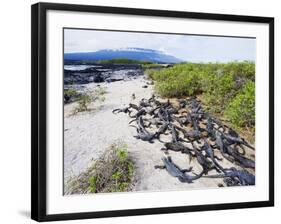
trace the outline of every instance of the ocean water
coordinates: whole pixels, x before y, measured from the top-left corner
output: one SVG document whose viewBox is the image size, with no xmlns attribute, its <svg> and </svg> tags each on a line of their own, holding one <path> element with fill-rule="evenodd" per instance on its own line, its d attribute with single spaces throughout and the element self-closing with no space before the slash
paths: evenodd
<svg viewBox="0 0 281 224">
<path fill-rule="evenodd" d="M 64 65 L 64 69 L 69 70 L 75 71 L 78 70 L 84 70 L 88 68 L 89 68 L 93 67 L 98 68 L 103 66 L 95 65 Z"/>
</svg>

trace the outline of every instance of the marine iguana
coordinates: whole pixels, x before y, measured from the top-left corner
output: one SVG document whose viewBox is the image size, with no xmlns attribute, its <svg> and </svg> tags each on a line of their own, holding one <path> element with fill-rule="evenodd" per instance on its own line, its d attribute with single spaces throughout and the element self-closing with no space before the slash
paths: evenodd
<svg viewBox="0 0 281 224">
<path fill-rule="evenodd" d="M 114 113 L 114 114 L 123 112 L 124 113 L 129 113 L 130 115 L 131 111 L 130 112 L 129 107 L 124 107 L 126 108 L 118 108 L 113 110 L 112 113 Z"/>
<path fill-rule="evenodd" d="M 177 121 L 180 125 L 182 128 L 185 124 L 185 120 L 182 119 L 182 118 L 174 116 L 172 116 L 172 119 Z"/>
<path fill-rule="evenodd" d="M 163 111 L 164 120 L 167 122 L 172 122 L 172 118 L 170 113 L 169 113 L 167 109 L 164 108 Z"/>
<path fill-rule="evenodd" d="M 191 166 L 189 169 L 181 169 L 172 161 L 171 157 L 163 157 L 162 160 L 164 164 L 163 166 L 155 166 L 156 169 L 166 169 L 169 174 L 174 177 L 176 177 L 178 178 L 180 182 L 187 183 L 193 183 L 193 181 L 202 177 L 203 173 L 202 171 L 199 175 L 193 176 L 187 174 L 185 173 L 193 171 Z"/>
<path fill-rule="evenodd" d="M 213 148 L 211 146 L 208 142 L 208 141 L 205 137 L 204 139 L 204 144 L 203 149 L 206 153 L 206 154 L 209 158 L 214 159 L 221 161 L 222 161 L 222 158 L 220 158 L 215 155 L 214 154 Z"/>
<path fill-rule="evenodd" d="M 155 99 L 155 95 L 153 93 L 152 95 L 148 100 L 149 104 L 150 103 L 157 101 Z"/>
<path fill-rule="evenodd" d="M 205 129 L 208 134 L 213 141 L 215 138 L 215 134 L 214 125 L 212 119 L 209 117 L 208 116 L 206 124 L 206 128 Z"/>
<path fill-rule="evenodd" d="M 244 157 L 233 148 L 225 142 L 225 139 L 223 139 L 221 134 L 219 133 L 221 132 L 216 132 L 216 145 L 220 150 L 221 153 L 224 158 L 233 163 L 237 162 L 236 161 L 241 165 L 246 168 L 255 168 L 255 161 L 249 159 L 245 157 Z"/>
<path fill-rule="evenodd" d="M 131 103 L 129 103 L 129 104 L 129 108 L 132 108 L 138 111 L 141 109 L 135 104 Z"/>
<path fill-rule="evenodd" d="M 160 136 L 160 134 L 165 134 L 165 133 L 168 128 L 169 124 L 167 123 L 165 123 L 156 131 L 155 136 L 155 137 L 159 138 Z"/>
<path fill-rule="evenodd" d="M 178 109 L 175 108 L 171 106 L 167 109 L 167 112 L 170 114 L 177 114 L 178 113 Z"/>
<path fill-rule="evenodd" d="M 226 146 L 227 152 L 229 154 L 244 167 L 247 168 L 255 168 L 255 161 L 252 160 L 242 156 L 230 146 Z"/>
<path fill-rule="evenodd" d="M 239 144 L 235 144 L 234 147 L 235 152 L 240 155 L 245 155 L 246 153 L 246 151 L 243 145 Z M 242 152 L 239 151 L 238 146 L 241 150 L 242 148 Z"/>
<path fill-rule="evenodd" d="M 174 125 L 170 124 L 170 126 L 172 137 L 172 141 L 174 142 L 178 142 L 179 140 L 178 133 Z"/>
<path fill-rule="evenodd" d="M 198 123 L 199 123 L 197 119 L 195 117 L 191 116 L 192 121 L 192 125 L 195 131 L 199 132 L 200 128 Z"/>
<path fill-rule="evenodd" d="M 165 147 L 166 148 L 161 150 L 170 150 L 183 153 L 190 154 L 191 156 L 195 156 L 195 154 L 193 150 L 193 149 L 190 148 L 186 146 L 179 142 L 173 143 L 175 142 L 169 142 L 164 144 Z"/>
<path fill-rule="evenodd" d="M 223 178 L 227 177 L 232 179 L 235 180 L 239 180 L 239 184 L 244 185 L 242 186 L 249 185 L 255 185 L 255 176 L 247 171 L 245 170 L 238 170 L 234 167 L 232 167 L 228 169 L 224 169 L 224 174 L 211 175 L 205 176 L 203 177 L 206 178 Z"/>
<path fill-rule="evenodd" d="M 165 118 L 163 114 L 163 109 L 164 108 L 160 107 L 157 113 L 157 117 L 161 120 L 167 122 L 168 122 Z"/>
<path fill-rule="evenodd" d="M 216 145 L 220 150 L 222 156 L 229 161 L 233 163 L 235 161 L 234 158 L 233 158 L 229 155 L 226 154 L 227 150 L 225 146 L 221 135 L 220 132 L 216 131 L 215 136 L 216 136 L 216 140 L 215 141 Z"/>
<path fill-rule="evenodd" d="M 209 171 L 213 169 L 217 169 L 217 167 L 213 165 L 213 162 L 211 161 L 203 155 L 201 151 L 198 150 L 194 144 L 195 143 L 192 143 L 194 152 L 195 152 L 196 157 L 199 164 L 200 164 L 203 169 L 203 171 L 202 171 L 204 174 L 208 174 Z"/>
<path fill-rule="evenodd" d="M 131 97 L 132 97 L 132 100 L 135 100 L 136 98 L 135 93 L 133 93 Z"/>
<path fill-rule="evenodd" d="M 128 115 L 132 118 L 137 118 L 142 115 L 146 114 L 146 110 L 143 108 L 139 110 L 135 115 L 132 116 Z"/>
<path fill-rule="evenodd" d="M 153 139 L 155 138 L 155 134 L 153 134 L 145 130 L 140 130 L 138 127 L 137 130 L 137 135 L 133 137 L 137 138 L 135 139 L 140 139 L 144 141 L 147 141 L 151 143 L 154 143 Z"/>
<path fill-rule="evenodd" d="M 146 131 L 145 126 L 142 116 L 139 116 L 136 121 L 137 121 L 137 126 L 138 124 L 139 129 L 145 132 L 147 132 L 147 129 Z"/>
<path fill-rule="evenodd" d="M 248 147 L 249 148 L 254 150 L 255 148 L 249 144 L 249 143 L 245 141 L 245 139 L 239 137 L 235 137 L 231 135 L 227 134 L 222 133 L 224 134 L 222 134 L 223 138 L 225 138 L 230 144 L 237 143 L 242 144 Z"/>
<path fill-rule="evenodd" d="M 149 119 L 143 119 L 146 120 L 149 124 L 146 126 L 150 127 L 152 124 L 156 126 L 157 128 L 161 125 L 165 124 L 167 122 L 162 121 L 158 118 L 153 118 Z"/>
<path fill-rule="evenodd" d="M 239 135 L 236 131 L 231 128 L 228 129 L 228 134 L 234 137 L 238 138 L 239 136 Z"/>
<path fill-rule="evenodd" d="M 175 125 L 175 127 L 183 133 L 184 137 L 188 139 L 190 141 L 199 139 L 201 136 L 201 132 L 196 130 L 187 131 L 184 129 Z"/>
<path fill-rule="evenodd" d="M 178 100 L 180 108 L 185 108 L 187 105 L 188 104 L 186 100 L 182 99 L 183 100 Z"/>
<path fill-rule="evenodd" d="M 183 118 L 182 121 L 183 124 L 185 125 L 192 124 L 192 120 L 191 115 L 189 111 L 183 111 L 181 116 L 177 117 L 179 118 Z"/>
<path fill-rule="evenodd" d="M 147 110 L 147 114 L 150 114 L 148 115 L 153 116 L 156 110 L 158 110 L 160 107 L 159 106 L 155 108 L 151 107 L 153 108 L 149 110 Z"/>
<path fill-rule="evenodd" d="M 149 101 L 144 99 L 145 98 L 141 99 L 140 103 L 139 101 L 139 106 L 142 107 L 147 107 L 151 106 Z"/>
<path fill-rule="evenodd" d="M 201 148 L 206 152 L 206 156 L 209 158 L 210 158 L 214 165 L 217 169 L 216 169 L 219 173 L 224 170 L 222 166 L 216 161 L 218 160 L 222 160 L 222 159 L 217 157 L 217 156 L 214 155 L 214 151 L 213 150 L 209 144 L 206 138 L 204 140 L 204 146 Z"/>
</svg>

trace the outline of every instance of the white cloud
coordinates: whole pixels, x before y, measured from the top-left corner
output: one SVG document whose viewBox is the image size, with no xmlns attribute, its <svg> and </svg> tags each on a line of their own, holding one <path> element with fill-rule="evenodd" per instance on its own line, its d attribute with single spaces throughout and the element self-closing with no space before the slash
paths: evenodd
<svg viewBox="0 0 281 224">
<path fill-rule="evenodd" d="M 255 39 L 244 38 L 222 37 L 199 36 L 187 35 L 163 34 L 142 33 L 132 32 L 104 31 L 90 30 L 66 29 L 64 34 L 65 40 L 65 53 L 76 52 L 92 52 L 104 49 L 136 48 L 145 48 L 162 51 L 167 54 L 169 54 L 181 59 L 194 62 L 202 62 L 217 61 L 224 62 L 234 60 L 255 60 L 256 48 L 256 43 Z"/>
</svg>

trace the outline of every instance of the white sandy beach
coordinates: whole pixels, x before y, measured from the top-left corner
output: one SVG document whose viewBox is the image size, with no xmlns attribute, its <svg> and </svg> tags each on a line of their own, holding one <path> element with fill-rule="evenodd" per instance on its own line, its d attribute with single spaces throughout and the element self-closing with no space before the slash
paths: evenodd
<svg viewBox="0 0 281 224">
<path fill-rule="evenodd" d="M 166 170 L 154 169 L 154 165 L 162 165 L 161 158 L 166 155 L 159 149 L 163 148 L 163 143 L 156 140 L 153 144 L 133 138 L 136 132 L 135 128 L 129 126 L 128 122 L 132 119 L 125 113 L 113 114 L 112 110 L 118 108 L 122 108 L 126 106 L 131 102 L 137 103 L 140 99 L 151 97 L 153 90 L 153 86 L 149 85 L 147 89 L 141 87 L 146 84 L 146 80 L 142 76 L 138 78 L 130 81 L 123 81 L 108 83 L 101 83 L 100 86 L 108 88 L 105 97 L 105 101 L 101 103 L 96 102 L 91 106 L 96 109 L 86 112 L 82 112 L 75 115 L 70 115 L 76 103 L 65 105 L 64 135 L 64 172 L 65 180 L 72 175 L 77 175 L 86 170 L 93 160 L 98 159 L 107 147 L 118 140 L 121 140 L 127 143 L 129 152 L 134 160 L 136 169 L 136 173 L 132 191 L 148 191 L 181 190 L 196 188 L 214 187 L 218 187 L 218 184 L 223 182 L 221 178 L 213 179 L 205 178 L 201 178 L 190 184 L 186 183 L 182 183 L 176 178 L 170 176 Z M 169 151 L 173 161 L 182 168 L 188 168 L 193 165 L 194 172 L 198 173 L 202 170 L 199 164 L 193 162 L 189 163 L 189 158 L 186 154 L 182 154 L 178 152 Z M 229 167 L 234 166 L 224 159 L 221 164 L 225 167 Z M 86 88 L 90 90 L 98 85 L 94 83 L 86 84 Z M 133 100 L 131 96 L 134 92 L 136 99 Z M 211 175 L 215 171 L 210 171 Z"/>
</svg>

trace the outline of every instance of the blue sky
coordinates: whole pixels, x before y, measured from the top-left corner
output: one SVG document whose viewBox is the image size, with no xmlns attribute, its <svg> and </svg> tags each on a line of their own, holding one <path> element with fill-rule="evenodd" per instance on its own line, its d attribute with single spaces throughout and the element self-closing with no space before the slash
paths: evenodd
<svg viewBox="0 0 281 224">
<path fill-rule="evenodd" d="M 191 62 L 226 62 L 236 60 L 248 60 L 255 61 L 256 51 L 256 40 L 249 38 L 227 37 L 204 36 L 196 35 L 155 34 L 147 33 L 125 32 L 104 31 L 88 30 L 65 29 L 64 37 L 65 53 L 80 52 L 92 52 L 104 49 L 136 48 L 147 48 L 161 51 L 167 54 L 172 55 L 180 59 Z"/>
</svg>

